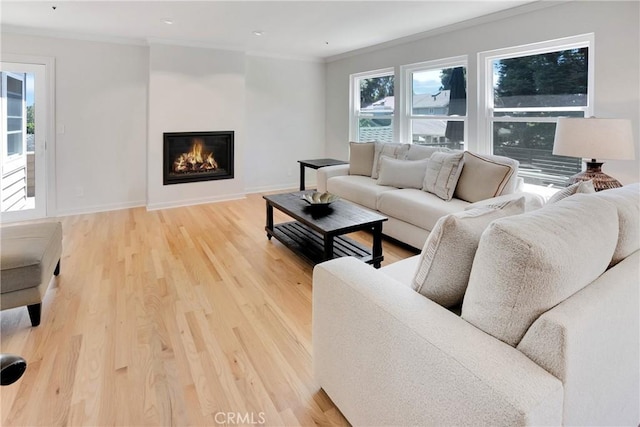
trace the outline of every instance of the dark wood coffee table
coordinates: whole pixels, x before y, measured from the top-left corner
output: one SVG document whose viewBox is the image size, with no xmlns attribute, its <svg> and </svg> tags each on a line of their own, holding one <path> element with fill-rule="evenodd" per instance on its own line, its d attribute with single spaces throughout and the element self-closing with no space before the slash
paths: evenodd
<svg viewBox="0 0 640 427">
<path fill-rule="evenodd" d="M 298 254 L 314 264 L 339 257 L 348 256 L 356 257 L 379 268 L 383 259 L 382 248 L 382 232 L 383 224 L 388 218 L 344 200 L 337 200 L 327 207 L 320 208 L 311 206 L 300 197 L 306 192 L 283 193 L 263 196 L 266 201 L 266 230 L 269 240 L 273 237 Z M 370 230 L 373 235 L 373 241 L 371 249 L 343 235 L 360 230 Z M 280 210 L 297 221 L 274 224 L 273 219 L 273 208 Z"/>
</svg>

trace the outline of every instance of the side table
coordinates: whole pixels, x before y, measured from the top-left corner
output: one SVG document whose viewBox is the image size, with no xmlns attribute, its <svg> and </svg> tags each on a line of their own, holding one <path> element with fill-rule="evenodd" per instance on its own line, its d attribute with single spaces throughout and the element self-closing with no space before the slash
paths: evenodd
<svg viewBox="0 0 640 427">
<path fill-rule="evenodd" d="M 348 164 L 348 162 L 340 160 L 329 158 L 324 158 L 320 159 L 299 160 L 300 166 L 300 191 L 305 191 L 305 166 L 313 169 L 318 169 L 322 167 L 331 166 L 335 165 Z"/>
</svg>

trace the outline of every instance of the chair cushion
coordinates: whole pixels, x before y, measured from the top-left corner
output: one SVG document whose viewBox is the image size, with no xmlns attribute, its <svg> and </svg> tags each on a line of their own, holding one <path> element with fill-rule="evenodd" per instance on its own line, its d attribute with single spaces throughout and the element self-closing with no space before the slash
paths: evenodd
<svg viewBox="0 0 640 427">
<path fill-rule="evenodd" d="M 618 241 L 611 262 L 611 267 L 634 252 L 640 249 L 640 183 L 636 183 L 619 188 L 600 191 L 592 196 L 603 199 L 615 205 L 618 213 L 618 222 L 619 226 Z"/>
<path fill-rule="evenodd" d="M 473 203 L 482 200 L 513 192 L 516 184 L 516 177 L 519 163 L 516 160 L 505 157 L 497 156 L 480 155 L 465 151 L 464 154 L 464 165 L 457 184 L 454 197 Z"/>
<path fill-rule="evenodd" d="M 0 244 L 1 248 L 0 261 L 0 287 L 2 293 L 6 293 L 38 286 L 45 278 L 52 274 L 61 254 L 62 229 L 61 224 L 57 223 L 41 223 L 0 227 Z"/>
<path fill-rule="evenodd" d="M 450 201 L 446 201 L 433 194 L 415 189 L 396 189 L 393 191 L 382 192 L 379 196 L 377 209 L 383 214 L 414 225 L 421 228 L 429 231 L 433 229 L 437 221 L 443 216 L 456 212 L 463 211 L 469 203 L 455 198 Z"/>
<path fill-rule="evenodd" d="M 354 175 L 349 175 L 345 176 L 336 176 L 332 177 L 327 180 L 327 191 L 331 193 L 370 209 L 376 209 L 378 197 L 382 193 L 397 189 L 395 187 L 378 185 L 376 180 L 370 177 Z"/>
<path fill-rule="evenodd" d="M 614 205 L 591 195 L 576 195 L 531 212 L 499 219 L 492 222 L 482 235 L 474 260 L 462 309 L 462 317 L 482 330 L 512 346 L 517 345 L 531 324 L 542 314 L 589 284 L 604 272 L 611 260 L 618 238 L 618 215 Z"/>
<path fill-rule="evenodd" d="M 396 159 L 386 156 L 380 156 L 380 170 L 377 184 L 382 185 L 391 186 L 399 188 L 414 188 L 419 189 L 422 187 L 425 174 L 429 160 L 402 160 Z"/>
<path fill-rule="evenodd" d="M 439 153 L 433 153 L 429 159 L 422 189 L 436 195 L 444 200 L 448 201 L 452 198 L 463 167 L 462 161 L 463 157 L 463 153 L 454 152 L 454 153 Z"/>
<path fill-rule="evenodd" d="M 485 206 L 448 215 L 439 219 L 433 230 L 429 235 L 421 253 L 418 267 L 413 280 L 413 289 L 433 301 L 445 307 L 452 307 L 462 302 L 467 286 L 473 262 L 481 235 L 487 226 L 496 219 L 512 215 L 523 213 L 525 208 L 525 199 L 524 197 L 495 205 Z"/>
<path fill-rule="evenodd" d="M 375 142 L 370 142 L 364 143 L 350 142 L 349 167 L 349 174 L 354 175 L 371 176 L 375 151 Z"/>
</svg>

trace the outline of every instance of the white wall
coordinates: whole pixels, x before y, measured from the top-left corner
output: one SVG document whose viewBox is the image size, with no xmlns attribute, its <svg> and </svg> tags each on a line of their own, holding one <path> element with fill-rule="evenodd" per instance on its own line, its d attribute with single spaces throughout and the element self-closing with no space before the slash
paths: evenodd
<svg viewBox="0 0 640 427">
<path fill-rule="evenodd" d="M 245 58 L 243 53 L 208 49 L 160 45 L 150 45 L 149 76 L 149 113 L 147 163 L 148 161 L 147 192 L 147 206 L 152 209 L 244 197 L 245 91 Z M 234 130 L 234 179 L 206 181 L 194 183 L 163 185 L 162 179 L 163 151 L 163 132 L 222 131 Z"/>
<path fill-rule="evenodd" d="M 326 91 L 326 154 L 331 157 L 344 158 L 348 157 L 348 116 L 349 74 L 388 67 L 397 67 L 401 65 L 468 54 L 468 76 L 477 76 L 477 56 L 479 52 L 593 32 L 595 36 L 595 115 L 601 117 L 627 118 L 632 120 L 636 146 L 636 161 L 607 161 L 602 169 L 624 183 L 640 181 L 640 35 L 640 2 L 598 2 L 574 1 L 502 19 L 444 33 L 430 37 L 333 61 L 327 65 Z M 472 78 L 468 80 L 470 149 L 477 145 L 476 135 L 478 111 L 477 106 L 477 81 Z"/>
<path fill-rule="evenodd" d="M 1 50 L 3 54 L 7 53 L 55 58 L 55 111 L 58 133 L 55 137 L 56 181 L 55 186 L 57 215 L 74 213 L 109 210 L 145 204 L 146 172 L 146 98 L 148 66 L 148 51 L 146 47 L 126 45 L 29 36 L 2 33 Z"/>
<path fill-rule="evenodd" d="M 52 57 L 56 60 L 55 107 L 56 121 L 65 132 L 56 135 L 55 158 L 57 175 L 55 179 L 56 209 L 49 215 L 61 215 L 109 210 L 144 205 L 152 209 L 242 197 L 247 192 L 298 187 L 298 159 L 324 156 L 324 63 L 246 55 L 241 52 L 163 45 L 140 46 L 18 34 L 2 33 L 1 53 Z M 163 186 L 162 181 L 162 133 L 173 131 L 204 131 L 209 130 L 235 130 L 235 179 Z M 307 183 L 314 182 L 314 173 L 308 172 Z"/>
<path fill-rule="evenodd" d="M 248 192 L 296 188 L 299 182 L 299 167 L 297 160 L 323 157 L 325 145 L 324 75 L 325 63 L 279 59 L 255 56 L 247 56 L 246 66 L 247 122 L 247 137 L 250 147 L 246 152 L 246 188 Z M 306 178 L 307 185 L 315 185 L 315 171 L 307 169 Z"/>
</svg>

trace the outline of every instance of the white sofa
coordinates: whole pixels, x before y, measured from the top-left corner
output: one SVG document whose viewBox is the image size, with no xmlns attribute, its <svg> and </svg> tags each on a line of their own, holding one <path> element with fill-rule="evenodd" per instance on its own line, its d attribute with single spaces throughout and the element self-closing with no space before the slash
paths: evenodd
<svg viewBox="0 0 640 427">
<path fill-rule="evenodd" d="M 321 192 L 327 191 L 369 209 L 377 211 L 389 218 L 384 224 L 383 234 L 416 248 L 421 248 L 437 220 L 442 216 L 467 209 L 474 203 L 485 204 L 525 196 L 527 209 L 539 208 L 545 202 L 542 197 L 529 193 L 521 193 L 522 180 L 517 177 L 518 161 L 498 156 L 481 156 L 465 153 L 459 176 L 458 187 L 465 186 L 467 190 L 461 193 L 457 188 L 451 200 L 444 200 L 437 195 L 408 184 L 403 189 L 396 186 L 380 184 L 381 173 L 379 163 L 382 155 L 404 160 L 409 164 L 430 158 L 434 152 L 454 152 L 448 149 L 427 147 L 409 144 L 351 143 L 350 164 L 325 167 L 317 170 L 317 189 Z M 417 181 L 422 185 L 422 178 Z"/>
<path fill-rule="evenodd" d="M 495 220 L 482 232 L 459 316 L 413 290 L 411 284 L 422 255 L 415 256 L 377 270 L 352 258 L 335 259 L 315 266 L 313 277 L 313 363 L 317 381 L 352 425 L 480 425 L 503 426 L 530 425 L 638 425 L 640 418 L 640 327 L 639 298 L 640 276 L 640 188 L 638 184 L 595 194 L 575 195 L 534 211 Z M 515 340 L 511 329 L 515 323 L 521 329 Z"/>
</svg>

